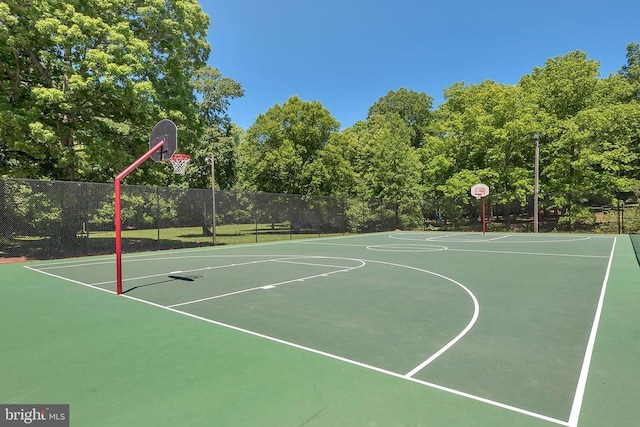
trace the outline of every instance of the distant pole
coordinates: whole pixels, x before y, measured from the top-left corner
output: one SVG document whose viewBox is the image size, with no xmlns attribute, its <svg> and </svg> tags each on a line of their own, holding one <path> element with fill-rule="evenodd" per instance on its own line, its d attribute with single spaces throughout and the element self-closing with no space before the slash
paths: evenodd
<svg viewBox="0 0 640 427">
<path fill-rule="evenodd" d="M 482 197 L 482 232 L 484 236 L 486 232 L 486 222 L 485 203 L 485 197 Z"/>
<path fill-rule="evenodd" d="M 533 136 L 535 143 L 535 150 L 534 173 L 534 233 L 539 233 L 539 209 L 538 205 L 539 191 L 539 140 L 540 136 L 537 132 Z"/>
<path fill-rule="evenodd" d="M 621 210 L 620 197 L 620 193 L 619 189 L 616 189 L 617 207 L 618 230 L 618 234 L 622 234 L 621 219 Z"/>
<path fill-rule="evenodd" d="M 215 218 L 216 214 L 215 191 L 215 168 L 214 164 L 215 160 L 213 152 L 211 155 L 211 170 L 212 192 L 212 233 L 213 245 L 216 245 L 216 220 Z"/>
</svg>

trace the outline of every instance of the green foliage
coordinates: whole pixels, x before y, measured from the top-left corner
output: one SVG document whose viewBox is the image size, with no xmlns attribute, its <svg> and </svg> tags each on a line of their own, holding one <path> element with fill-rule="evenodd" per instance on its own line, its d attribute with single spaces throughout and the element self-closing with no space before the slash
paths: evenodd
<svg viewBox="0 0 640 427">
<path fill-rule="evenodd" d="M 636 99 L 640 99 L 640 44 L 636 43 L 630 43 L 627 47 L 627 52 L 626 56 L 627 60 L 627 64 L 623 66 L 619 72 L 619 74 L 631 84 L 634 88 L 633 97 Z"/>
<path fill-rule="evenodd" d="M 410 91 L 401 87 L 398 91 L 390 91 L 383 97 L 377 100 L 369 109 L 367 120 L 371 119 L 374 115 L 384 115 L 397 114 L 413 130 L 413 134 L 411 138 L 412 145 L 417 148 L 422 146 L 424 142 L 425 134 L 430 123 L 433 98 L 425 93 L 421 92 Z"/>
<path fill-rule="evenodd" d="M 482 181 L 491 188 L 491 202 L 508 221 L 520 208 L 531 210 L 535 148 L 533 133 L 539 133 L 541 208 L 562 213 L 560 227 L 574 228 L 593 224 L 593 214 L 584 208 L 592 203 L 611 204 L 613 189 L 640 187 L 640 45 L 629 43 L 625 63 L 618 73 L 600 79 L 598 62 L 580 50 L 550 59 L 512 86 L 487 80 L 476 84 L 455 83 L 444 91 L 445 101 L 434 112 L 432 96 L 403 88 L 388 92 L 368 108 L 367 119 L 339 132 L 339 123 L 318 101 L 306 102 L 296 96 L 258 116 L 247 132 L 234 125 L 227 112 L 230 101 L 244 95 L 242 85 L 206 64 L 210 48 L 205 38 L 209 20 L 195 0 L 85 1 L 44 0 L 35 2 L 8 0 L 0 3 L 0 159 L 0 174 L 16 177 L 96 181 L 109 181 L 146 150 L 150 128 L 161 118 L 171 118 L 179 127 L 180 150 L 193 158 L 185 178 L 173 174 L 169 165 L 147 162 L 127 177 L 127 183 L 164 184 L 182 188 L 211 186 L 211 160 L 214 156 L 216 188 L 305 195 L 329 195 L 380 202 L 379 215 L 355 204 L 348 209 L 352 223 L 382 228 L 390 215 L 397 226 L 418 227 L 437 209 L 448 222 L 463 223 L 477 218 L 478 202 L 469 195 L 469 187 Z M 14 209 L 32 209 L 36 214 L 28 219 L 33 229 L 44 229 L 68 214 L 76 199 L 60 203 L 19 192 L 14 195 L 22 198 Z M 126 221 L 149 226 L 151 201 L 131 196 L 123 214 Z M 278 222 L 285 202 L 275 201 L 258 212 L 249 200 L 245 208 L 233 208 L 231 216 L 248 218 L 257 213 Z M 113 214 L 111 202 L 104 204 L 91 220 L 108 223 Z M 312 215 L 326 215 L 331 206 L 315 205 Z M 161 206 L 164 219 L 172 216 L 174 205 Z M 294 226 L 304 228 L 302 215 Z"/>
<path fill-rule="evenodd" d="M 12 225 L 18 229 L 29 230 L 29 235 L 34 236 L 50 236 L 52 231 L 56 229 L 55 224 L 59 223 L 62 213 L 61 205 L 44 192 L 35 192 L 31 187 L 24 185 L 12 185 L 10 192 L 6 193 L 6 208 L 11 211 L 14 223 Z M 14 222 L 19 220 L 19 224 Z"/>
<path fill-rule="evenodd" d="M 368 121 L 368 126 L 360 140 L 366 140 L 365 146 L 361 147 L 358 169 L 363 182 L 363 188 L 367 190 L 360 195 L 400 204 L 406 204 L 419 198 L 419 184 L 420 172 L 419 158 L 411 143 L 412 130 L 398 116 L 390 115 L 374 115 Z"/>
<path fill-rule="evenodd" d="M 303 136 L 314 134 L 309 122 L 286 118 L 284 107 L 276 106 L 257 119 L 239 150 L 243 188 L 263 191 L 344 195 L 364 200 L 376 199 L 393 206 L 396 223 L 414 227 L 438 209 L 447 220 L 457 222 L 474 221 L 478 214 L 478 204 L 468 193 L 472 185 L 483 182 L 491 188 L 491 202 L 509 222 L 531 203 L 535 150 L 534 133 L 540 133 L 540 184 L 542 209 L 554 209 L 569 216 L 561 226 L 575 226 L 594 222 L 581 208 L 591 203 L 607 203 L 615 187 L 632 187 L 638 184 L 637 173 L 640 169 L 638 104 L 634 99 L 633 69 L 636 60 L 635 49 L 629 47 L 628 65 L 621 74 L 598 79 L 599 64 L 580 50 L 548 60 L 544 67 L 536 68 L 516 85 L 504 85 L 489 81 L 471 85 L 457 83 L 445 90 L 446 101 L 435 111 L 431 111 L 431 96 L 403 89 L 389 92 L 370 107 L 367 119 L 339 133 L 334 132 L 326 142 L 315 146 L 297 142 L 312 140 Z M 301 101 L 295 97 L 289 102 L 302 118 Z"/>
<path fill-rule="evenodd" d="M 640 205 L 635 205 L 624 210 L 624 228 L 623 232 L 630 233 L 640 234 Z M 610 232 L 618 233 L 617 222 L 617 218 L 611 218 L 609 222 L 613 226 Z M 609 212 L 609 216 L 618 216 L 616 211 Z"/>
<path fill-rule="evenodd" d="M 322 162 L 332 157 L 320 155 L 328 143 L 332 134 L 337 132 L 339 124 L 319 102 L 306 102 L 294 95 L 281 106 L 277 104 L 266 113 L 259 116 L 256 121 L 247 131 L 246 139 L 239 145 L 240 163 L 239 167 L 240 187 L 245 189 L 275 193 L 306 194 L 322 194 L 323 189 L 327 187 L 333 171 L 330 162 Z"/>
<path fill-rule="evenodd" d="M 509 218 L 511 204 L 524 204 L 533 187 L 532 170 L 534 146 L 531 136 L 532 130 L 538 128 L 528 97 L 518 86 L 506 86 L 488 80 L 476 85 L 457 84 L 446 91 L 447 99 L 438 111 L 436 116 L 439 123 L 439 130 L 446 145 L 444 149 L 449 162 L 440 154 L 433 158 L 428 167 L 436 170 L 428 175 L 436 180 L 435 191 L 439 197 L 457 198 L 461 200 L 469 200 L 468 191 L 471 186 L 480 182 L 490 186 L 493 202 L 506 206 L 505 217 Z M 460 221 L 459 214 L 456 210 L 454 217 Z M 472 205 L 467 209 L 473 217 Z"/>
<path fill-rule="evenodd" d="M 205 38 L 209 20 L 195 0 L 139 1 L 117 1 L 46 0 L 25 4 L 21 1 L 8 0 L 0 9 L 0 90 L 3 94 L 0 104 L 3 125 L 0 141 L 6 161 L 3 172 L 21 176 L 102 181 L 110 180 L 145 151 L 150 129 L 162 117 L 172 118 L 183 131 L 180 138 L 187 144 L 193 144 L 200 128 L 193 90 L 189 78 L 206 62 L 210 48 Z M 142 180 L 152 182 L 163 177 L 162 169 L 148 175 L 142 170 L 131 176 L 130 181 Z"/>
<path fill-rule="evenodd" d="M 204 130 L 197 144 L 188 148 L 191 158 L 191 162 L 186 176 L 190 187 L 195 188 L 205 188 L 211 186 L 211 156 L 214 155 L 216 187 L 222 189 L 232 189 L 237 181 L 237 147 L 242 136 L 242 130 L 233 125 L 227 111 L 231 100 L 243 96 L 244 92 L 240 84 L 228 77 L 223 77 L 218 69 L 206 66 L 196 71 L 192 79 L 192 83 L 199 98 L 197 105 Z"/>
<path fill-rule="evenodd" d="M 558 224 L 568 230 L 574 230 L 586 226 L 592 226 L 595 222 L 595 216 L 588 207 L 579 205 L 573 205 L 568 211 L 568 212 L 559 219 Z"/>
<path fill-rule="evenodd" d="M 158 219 L 166 221 L 170 221 L 176 218 L 177 214 L 177 201 L 174 199 L 160 198 L 153 192 L 145 192 L 141 194 L 121 194 L 121 219 L 123 228 L 138 229 L 148 228 L 157 226 Z M 89 220 L 94 228 L 110 227 L 113 223 L 115 207 L 114 200 L 102 203 L 90 216 Z"/>
<path fill-rule="evenodd" d="M 594 92 L 596 92 L 599 63 L 594 60 L 589 60 L 584 52 L 576 51 L 562 56 L 547 60 L 545 67 L 540 68 L 536 67 L 532 74 L 522 77 L 520 84 L 542 109 L 559 120 L 567 119 L 576 115 L 579 111 L 593 106 L 595 101 Z"/>
</svg>

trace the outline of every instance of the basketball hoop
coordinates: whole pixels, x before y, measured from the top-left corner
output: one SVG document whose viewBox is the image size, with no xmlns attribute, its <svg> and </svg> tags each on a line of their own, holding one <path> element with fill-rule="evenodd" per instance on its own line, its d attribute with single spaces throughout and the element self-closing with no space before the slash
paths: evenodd
<svg viewBox="0 0 640 427">
<path fill-rule="evenodd" d="M 482 200 L 482 232 L 484 236 L 486 230 L 486 226 L 485 203 L 485 197 L 489 195 L 490 191 L 489 187 L 485 184 L 479 183 L 472 187 L 470 192 L 472 196 L 479 200 Z"/>
<path fill-rule="evenodd" d="M 477 188 L 474 190 L 474 194 L 473 194 L 476 199 L 480 199 L 483 197 L 485 197 L 485 192 L 483 188 Z"/>
<path fill-rule="evenodd" d="M 184 175 L 187 167 L 190 161 L 190 156 L 185 154 L 175 154 L 170 157 L 169 161 L 170 161 L 174 169 L 174 173 Z"/>
<path fill-rule="evenodd" d="M 477 199 L 481 199 L 489 195 L 489 188 L 487 185 L 483 184 L 475 184 L 471 189 L 471 195 L 475 197 Z"/>
</svg>

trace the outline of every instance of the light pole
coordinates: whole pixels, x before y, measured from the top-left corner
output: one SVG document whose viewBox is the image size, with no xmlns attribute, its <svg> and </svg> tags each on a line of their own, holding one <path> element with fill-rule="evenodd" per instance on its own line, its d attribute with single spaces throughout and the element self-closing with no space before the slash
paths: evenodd
<svg viewBox="0 0 640 427">
<path fill-rule="evenodd" d="M 539 144 L 540 134 L 536 132 L 533 136 L 535 143 L 535 150 L 534 173 L 534 233 L 538 233 L 539 229 L 539 210 L 538 206 L 539 188 Z"/>
</svg>

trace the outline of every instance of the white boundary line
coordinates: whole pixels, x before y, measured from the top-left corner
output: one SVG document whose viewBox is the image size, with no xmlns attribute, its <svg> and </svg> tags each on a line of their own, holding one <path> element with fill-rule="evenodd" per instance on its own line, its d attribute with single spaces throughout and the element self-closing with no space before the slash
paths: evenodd
<svg viewBox="0 0 640 427">
<path fill-rule="evenodd" d="M 486 404 L 508 410 L 525 415 L 543 420 L 563 426 L 570 426 L 567 422 L 531 411 L 498 402 L 478 396 L 446 387 L 437 384 L 431 383 L 413 378 L 404 378 L 410 381 L 446 392 L 467 398 L 485 403 Z M 499 423 L 495 424 L 499 426 Z"/>
<path fill-rule="evenodd" d="M 506 238 L 511 237 L 511 235 L 498 236 L 494 237 L 482 237 L 478 236 L 478 239 L 462 240 L 451 239 L 451 237 L 459 236 L 462 234 L 457 234 L 449 236 L 437 236 L 424 239 L 426 241 L 450 241 L 456 243 L 463 243 L 490 242 L 495 241 Z M 400 237 L 397 237 L 397 235 L 390 235 L 389 237 L 393 239 L 409 241 L 412 240 L 421 240 L 419 239 L 412 239 Z"/>
<path fill-rule="evenodd" d="M 406 374 L 405 377 L 410 378 L 412 377 L 427 366 L 434 361 L 466 335 L 476 322 L 479 315 L 479 304 L 474 294 L 461 284 L 455 282 L 467 292 L 473 300 L 474 306 L 474 313 L 472 318 L 464 329 L 453 339 L 430 357 Z"/>
<path fill-rule="evenodd" d="M 472 249 L 454 249 L 450 248 L 447 250 L 454 252 L 462 252 L 485 253 L 514 254 L 515 255 L 527 255 L 548 256 L 565 257 L 588 258 L 595 258 L 608 259 L 610 255 L 592 255 L 570 254 L 555 253 L 533 252 L 511 251 L 486 250 Z"/>
<path fill-rule="evenodd" d="M 273 260 L 273 262 L 278 263 L 293 264 L 297 265 L 314 266 L 320 267 L 335 268 L 343 269 L 347 268 L 351 268 L 352 267 L 334 265 L 310 263 L 293 261 L 289 260 Z M 295 258 L 292 259 L 302 259 L 307 258 L 303 256 L 299 256 Z"/>
<path fill-rule="evenodd" d="M 277 283 L 250 288 L 223 294 L 165 306 L 152 303 L 152 305 L 165 308 L 174 311 L 175 307 L 178 307 L 240 294 L 261 289 L 270 289 L 277 286 L 322 277 L 337 273 L 346 272 L 363 267 L 368 262 L 402 268 L 406 268 L 438 277 L 452 283 L 461 288 L 468 294 L 474 305 L 473 315 L 463 330 L 435 353 L 402 377 L 413 380 L 413 376 L 430 364 L 452 347 L 466 335 L 476 322 L 479 316 L 479 303 L 474 294 L 465 286 L 459 282 L 446 276 L 427 270 L 407 265 L 388 262 L 339 257 L 313 256 L 296 255 L 296 256 L 277 255 L 276 258 L 265 260 L 230 264 L 214 268 L 229 267 L 268 262 L 277 262 L 334 268 L 339 268 L 339 270 L 314 275 L 306 277 L 293 279 Z M 360 262 L 360 265 L 351 267 L 301 262 L 307 258 L 316 259 L 339 259 Z M 180 273 L 207 270 L 215 267 L 207 267 L 194 270 L 181 271 Z M 142 278 L 162 276 L 167 274 L 158 274 Z M 64 279 L 63 277 L 44 272 L 58 278 Z M 122 294 L 124 296 L 141 301 L 134 297 Z M 138 277 L 130 280 L 143 279 Z M 76 280 L 72 282 L 82 284 Z M 96 284 L 86 286 L 94 287 Z M 102 282 L 102 284 L 113 282 Z M 208 257 L 215 257 L 215 254 Z M 178 259 L 183 257 L 174 257 Z"/>
<path fill-rule="evenodd" d="M 409 377 L 405 375 L 394 372 L 347 358 L 298 344 L 228 324 L 172 308 L 168 307 L 127 295 L 122 294 L 124 297 L 159 308 L 209 323 L 247 334 L 305 351 L 309 352 L 377 372 L 439 390 L 504 409 L 547 421 L 564 426 L 568 426 L 567 422 L 519 408 L 450 388 Z"/>
<path fill-rule="evenodd" d="M 25 268 L 35 272 L 50 276 L 60 280 L 66 281 L 83 286 L 116 295 L 116 292 L 89 284 L 88 284 L 75 280 L 65 277 L 57 275 L 44 271 L 38 269 L 31 266 L 24 266 Z"/>
<path fill-rule="evenodd" d="M 608 259 L 610 255 L 590 255 L 572 254 L 554 253 L 534 252 L 512 251 L 487 250 L 475 249 L 456 249 L 449 247 L 441 246 L 444 248 L 448 251 L 453 252 L 487 253 L 522 255 L 553 256 L 562 257 L 593 258 Z M 368 249 L 371 245 L 342 244 L 336 243 L 308 242 L 304 242 L 304 244 L 315 245 L 329 245 L 334 246 L 357 247 Z M 445 250 L 444 250 L 404 251 L 405 253 L 432 252 L 441 252 Z M 377 250 L 380 252 L 393 252 L 402 253 L 403 251 L 395 251 L 389 250 L 385 251 Z M 424 244 L 425 248 L 428 248 L 435 245 Z M 421 243 L 416 243 L 411 245 L 417 246 Z"/>
<path fill-rule="evenodd" d="M 515 235 L 511 234 L 493 237 L 483 237 L 478 234 L 470 233 L 459 233 L 431 236 L 427 236 L 424 238 L 412 238 L 406 237 L 413 235 L 411 231 L 406 233 L 396 234 L 390 234 L 388 237 L 392 239 L 411 241 L 444 241 L 454 243 L 481 243 L 492 242 L 511 237 L 515 237 Z M 500 243 L 518 244 L 539 243 L 575 242 L 590 240 L 593 236 L 587 236 L 568 238 L 562 235 L 561 239 L 548 238 L 543 240 L 511 240 L 501 241 Z M 477 239 L 456 240 L 451 238 L 458 236 L 475 236 L 480 237 Z M 522 237 L 529 237 L 529 235 L 523 232 Z M 535 236 L 539 239 L 541 237 Z"/>
<path fill-rule="evenodd" d="M 615 249 L 617 238 L 616 236 L 613 243 L 599 299 L 590 334 L 582 366 L 572 407 L 570 414 L 568 427 L 577 427 L 585 391 L 593 352 L 598 328 L 603 306 Z"/>
<path fill-rule="evenodd" d="M 448 249 L 448 247 L 441 245 L 431 245 L 420 243 L 411 243 L 407 244 L 385 244 L 369 245 L 365 248 L 372 251 L 386 252 L 407 253 L 417 253 L 432 252 L 443 251 Z"/>
<path fill-rule="evenodd" d="M 276 283 L 245 289 L 220 295 L 213 296 L 185 302 L 169 305 L 166 307 L 170 308 L 203 302 L 248 292 L 261 289 L 269 289 L 282 285 L 308 280 L 321 277 L 326 277 L 329 275 L 337 273 L 346 272 L 363 267 L 367 264 L 360 260 L 361 264 L 353 267 L 344 267 L 331 266 L 333 267 L 342 269 L 333 271 L 300 278 L 293 279 Z M 318 266 L 318 264 L 306 264 L 311 265 Z M 274 261 L 277 262 L 288 262 L 286 261 Z M 265 287 L 269 285 L 269 288 Z M 299 259 L 300 257 L 294 258 Z"/>
<path fill-rule="evenodd" d="M 211 266 L 194 269 L 183 270 L 166 273 L 160 273 L 151 275 L 134 277 L 123 279 L 123 282 L 148 279 L 150 278 L 166 276 L 169 274 L 180 274 L 211 270 L 247 265 L 259 264 L 260 263 L 276 262 L 279 259 L 275 258 L 273 259 L 261 260 L 239 263 L 216 266 Z M 89 285 L 93 286 L 99 286 L 117 282 L 114 280 L 110 280 L 112 281 L 96 282 Z M 175 260 L 185 258 L 193 258 L 191 257 L 175 257 L 173 258 L 157 258 L 149 261 L 159 261 L 167 259 Z M 296 259 L 298 256 L 292 256 L 292 259 Z M 76 266 L 67 266 L 67 268 L 72 268 Z M 135 261 L 148 261 L 143 259 Z M 214 255 L 205 257 L 208 258 L 214 256 Z"/>
<path fill-rule="evenodd" d="M 258 333 L 179 310 L 127 295 L 121 295 L 123 297 L 209 323 L 214 324 L 300 349 L 392 376 L 488 404 L 567 427 L 576 427 L 584 395 L 589 368 L 606 289 L 617 238 L 614 238 L 613 246 L 611 251 L 603 285 L 579 380 L 571 412 L 569 421 L 564 421 L 471 394 L 410 377 L 417 368 L 406 374 L 397 373 L 332 354 Z M 29 270 L 47 275 L 58 279 L 112 294 L 115 292 L 41 270 L 35 267 L 46 269 L 55 264 L 41 264 L 34 266 L 24 266 Z M 471 252 L 490 252 L 553 256 L 570 256 L 600 258 L 607 258 L 603 256 L 598 256 L 559 254 L 466 250 L 457 250 Z M 267 256 L 258 254 L 241 254 L 239 255 L 218 255 L 222 257 Z M 293 243 L 316 244 L 330 244 L 310 241 L 297 241 Z M 418 367 L 425 367 L 427 362 L 435 360 L 433 356 Z M 397 264 L 378 261 L 369 262 L 401 266 Z M 402 267 L 425 271 L 414 267 L 402 265 Z M 355 246 L 364 247 L 367 245 L 345 245 L 335 244 L 342 246 Z M 293 258 L 298 257 L 306 258 L 308 256 L 292 255 Z M 71 261 L 56 264 L 72 264 Z M 78 266 L 93 265 L 91 264 L 78 264 Z M 149 260 L 158 260 L 154 256 Z M 428 272 L 435 275 L 440 276 L 436 273 Z M 136 257 L 143 258 L 142 254 Z M 101 264 L 106 262 L 97 262 Z"/>
<path fill-rule="evenodd" d="M 474 326 L 479 316 L 480 309 L 478 300 L 473 293 L 465 286 L 459 282 L 446 276 L 427 270 L 407 265 L 381 261 L 363 260 L 364 261 L 402 268 L 406 268 L 435 276 L 450 282 L 463 289 L 470 297 L 473 303 L 474 309 L 473 315 L 467 325 L 460 333 L 433 355 L 406 374 L 405 377 L 410 378 L 435 360 L 454 345 L 467 334 L 470 329 Z"/>
<path fill-rule="evenodd" d="M 353 267 L 339 266 L 330 266 L 324 265 L 325 267 L 340 268 L 340 270 L 317 274 L 305 277 L 249 288 L 227 293 L 174 304 L 165 307 L 172 308 L 204 302 L 257 290 L 271 289 L 281 285 L 299 282 L 322 277 L 326 277 L 332 274 L 346 272 L 363 267 L 368 262 L 409 269 L 435 276 L 450 282 L 463 289 L 470 297 L 473 303 L 474 309 L 473 314 L 470 320 L 462 331 L 430 357 L 405 375 L 408 379 L 414 375 L 434 361 L 464 337 L 476 322 L 479 316 L 479 304 L 477 299 L 473 293 L 465 286 L 459 282 L 446 276 L 427 270 L 411 266 L 389 262 L 340 257 L 310 256 L 298 255 L 291 258 L 281 258 L 286 256 L 281 254 L 278 258 L 260 262 L 279 262 L 292 263 L 313 266 L 321 266 L 321 264 L 297 262 L 308 258 L 315 259 L 338 259 L 361 262 L 361 264 Z M 225 267 L 243 265 L 252 263 L 243 263 L 226 265 Z"/>
<path fill-rule="evenodd" d="M 222 254 L 210 255 L 200 255 L 182 256 L 183 253 L 192 251 L 184 249 L 185 250 L 179 250 L 179 256 L 167 256 L 168 251 L 163 251 L 156 253 L 143 255 L 135 254 L 127 257 L 127 259 L 123 260 L 123 263 L 130 263 L 142 261 L 157 261 L 181 259 L 206 258 L 209 258 L 213 256 L 220 257 L 235 257 L 237 258 L 242 256 L 251 257 L 260 257 L 273 256 L 271 255 L 260 254 L 254 255 L 228 255 Z M 82 267 L 89 266 L 109 264 L 113 265 L 115 263 L 115 259 L 111 259 L 109 260 L 96 260 L 96 262 L 84 262 L 76 264 L 79 260 L 69 261 L 65 261 L 57 263 L 29 265 L 31 267 L 46 270 L 54 269 Z M 286 256 L 295 257 L 299 255 L 288 255 Z M 202 250 L 198 250 L 198 252 L 202 252 Z"/>
<path fill-rule="evenodd" d="M 302 243 L 317 238 L 311 238 L 307 239 L 285 240 L 280 241 L 240 244 L 231 246 L 211 246 L 179 249 L 173 251 L 179 251 L 179 254 L 197 252 L 211 252 L 224 249 L 228 250 L 260 247 L 274 245 L 285 245 L 293 243 Z M 151 259 L 165 255 L 171 250 L 162 250 L 160 251 L 151 251 L 140 253 L 135 253 L 123 254 L 123 262 L 136 258 Z M 50 262 L 30 265 L 30 267 L 39 268 L 50 268 L 50 266 L 55 266 L 67 264 L 72 264 L 78 262 L 77 260 L 67 260 L 63 261 L 57 260 Z M 96 256 L 96 262 L 85 264 L 87 265 L 111 263 L 115 263 L 115 254 L 105 255 Z M 361 235 L 350 235 L 330 237 L 325 237 L 321 239 L 325 240 L 340 239 L 369 236 L 376 233 L 370 233 Z M 254 255 L 257 256 L 266 256 L 264 255 Z"/>
</svg>

